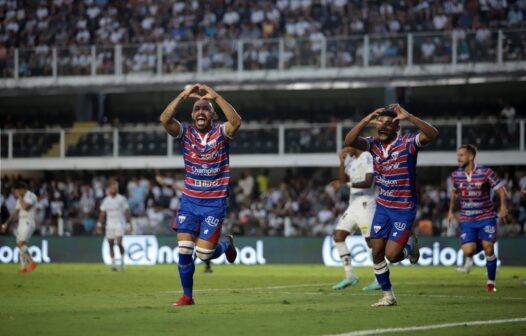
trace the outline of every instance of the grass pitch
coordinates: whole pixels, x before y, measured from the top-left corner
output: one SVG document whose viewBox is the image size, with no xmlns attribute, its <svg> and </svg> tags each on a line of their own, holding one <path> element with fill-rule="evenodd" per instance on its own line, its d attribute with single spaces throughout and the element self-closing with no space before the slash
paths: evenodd
<svg viewBox="0 0 526 336">
<path fill-rule="evenodd" d="M 398 307 L 373 308 L 368 306 L 381 297 L 381 292 L 364 292 L 360 289 L 372 280 L 372 268 L 355 268 L 361 284 L 339 291 L 332 290 L 331 286 L 342 278 L 344 270 L 316 265 L 292 265 L 244 266 L 216 265 L 212 274 L 204 274 L 202 265 L 197 267 L 195 278 L 195 306 L 172 308 L 171 304 L 182 294 L 176 266 L 128 267 L 125 273 L 111 273 L 107 266 L 100 264 L 56 264 L 40 266 L 31 274 L 17 274 L 18 265 L 0 265 L 0 335 L 268 335 L 322 335 L 383 328 L 411 327 L 460 322 L 521 318 L 526 317 L 526 288 L 521 284 L 526 277 L 526 267 L 504 267 L 499 269 L 497 277 L 498 293 L 485 292 L 485 268 L 475 268 L 471 274 L 457 274 L 452 267 L 391 267 L 391 277 L 398 300 Z M 526 335 L 526 321 L 476 326 L 459 326 L 441 329 L 400 332 L 396 335 Z"/>
</svg>

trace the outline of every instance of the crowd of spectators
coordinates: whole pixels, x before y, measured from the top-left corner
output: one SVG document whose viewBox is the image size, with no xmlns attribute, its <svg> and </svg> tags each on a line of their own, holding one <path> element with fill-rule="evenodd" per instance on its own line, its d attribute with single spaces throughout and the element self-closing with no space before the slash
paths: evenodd
<svg viewBox="0 0 526 336">
<path fill-rule="evenodd" d="M 96 73 L 105 74 L 115 72 L 113 45 L 123 44 L 123 72 L 156 72 L 157 43 L 162 48 L 164 73 L 194 71 L 197 67 L 195 41 L 205 41 L 202 63 L 203 69 L 225 68 L 236 69 L 237 55 L 235 40 L 244 39 L 246 43 L 243 59 L 245 69 L 261 69 L 276 68 L 278 63 L 278 44 L 269 42 L 274 38 L 287 37 L 284 59 L 287 66 L 320 65 L 321 40 L 328 38 L 328 66 L 349 66 L 361 63 L 364 45 L 360 40 L 338 38 L 378 33 L 385 38 L 371 39 L 371 64 L 402 65 L 406 62 L 405 40 L 394 37 L 396 33 L 415 32 L 433 32 L 438 33 L 458 31 L 458 61 L 495 59 L 496 39 L 491 30 L 502 28 L 524 28 L 525 21 L 526 0 L 380 0 L 374 1 L 352 0 L 278 0 L 250 1 L 246 0 L 172 1 L 133 0 L 129 1 L 87 0 L 80 1 L 66 0 L 41 1 L 0 0 L 0 76 L 6 76 L 11 69 L 7 64 L 12 54 L 12 47 L 20 48 L 19 72 L 21 76 L 51 75 L 52 47 L 58 46 L 59 74 L 90 74 L 92 59 L 91 45 L 104 46 L 96 51 Z M 451 59 L 451 40 L 436 34 L 416 38 L 415 63 L 446 62 Z M 524 57 L 524 33 L 507 37 L 504 48 L 508 60 Z"/>
<path fill-rule="evenodd" d="M 270 178 L 268 170 L 241 172 L 237 178 L 232 180 L 228 214 L 224 229 L 237 235 L 256 236 L 324 236 L 332 233 L 339 218 L 348 205 L 349 192 L 347 188 L 336 189 L 331 182 L 336 176 L 334 169 L 306 169 L 281 171 L 281 176 Z M 106 193 L 106 183 L 110 174 L 99 174 L 88 178 L 56 177 L 28 179 L 30 189 L 37 194 L 37 235 L 93 235 L 99 211 L 99 206 Z M 165 235 L 172 234 L 171 225 L 180 205 L 183 183 L 182 172 L 157 174 L 145 171 L 144 175 L 120 175 L 115 177 L 119 182 L 119 192 L 127 197 L 133 219 L 133 234 L 154 234 Z M 459 233 L 458 221 L 454 220 L 450 230 L 447 226 L 447 213 L 452 183 L 445 177 L 440 185 L 418 184 L 419 201 L 416 225 L 420 235 L 455 236 Z M 517 172 L 511 176 L 505 169 L 501 176 L 505 182 L 508 192 L 509 219 L 507 224 L 500 223 L 498 233 L 502 236 L 524 236 L 526 228 L 526 205 L 520 198 L 520 189 L 526 188 L 526 172 Z M 15 180 L 21 177 L 3 176 L 2 181 L 2 221 L 13 209 L 16 201 L 12 187 Z"/>
</svg>

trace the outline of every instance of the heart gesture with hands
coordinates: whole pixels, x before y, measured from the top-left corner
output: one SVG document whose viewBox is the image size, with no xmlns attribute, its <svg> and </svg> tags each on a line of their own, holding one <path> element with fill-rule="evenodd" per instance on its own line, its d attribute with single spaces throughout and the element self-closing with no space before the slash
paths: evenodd
<svg viewBox="0 0 526 336">
<path fill-rule="evenodd" d="M 196 99 L 215 100 L 218 96 L 217 92 L 208 86 L 203 84 L 195 84 L 186 89 L 185 92 L 187 92 L 187 97 L 196 98 Z"/>
<path fill-rule="evenodd" d="M 397 115 L 393 120 L 393 122 L 395 122 L 408 119 L 411 115 L 408 111 L 403 108 L 398 104 L 390 104 L 389 106 Z"/>
</svg>

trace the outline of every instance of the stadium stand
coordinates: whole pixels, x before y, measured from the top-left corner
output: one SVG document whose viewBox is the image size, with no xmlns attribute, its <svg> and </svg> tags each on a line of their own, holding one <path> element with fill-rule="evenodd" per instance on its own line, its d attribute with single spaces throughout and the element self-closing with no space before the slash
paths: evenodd
<svg viewBox="0 0 526 336">
<path fill-rule="evenodd" d="M 232 181 L 228 228 L 238 235 L 311 236 L 321 236 L 332 233 L 337 220 L 347 207 L 348 189 L 335 190 L 329 183 L 336 175 L 336 171 L 305 169 L 285 170 L 282 177 L 274 182 L 269 180 L 268 171 L 261 170 L 256 175 L 249 171 L 243 171 Z M 68 174 L 52 173 L 43 178 L 33 178 L 29 180 L 30 188 L 38 194 L 39 228 L 40 234 L 49 234 L 47 227 L 53 227 L 51 204 L 57 192 L 62 203 L 66 234 L 92 234 L 98 213 L 98 205 L 105 195 L 104 182 L 115 173 L 102 174 L 76 176 Z M 168 234 L 181 197 L 182 175 L 165 173 L 160 185 L 151 171 L 138 176 L 131 172 L 124 172 L 117 177 L 120 181 L 120 192 L 128 197 L 135 224 L 135 234 L 147 233 Z M 451 185 L 445 175 L 434 183 L 419 184 L 418 191 L 420 201 L 418 209 L 417 223 L 431 221 L 433 235 L 457 236 L 458 225 L 447 230 L 447 211 Z M 526 204 L 520 201 L 520 188 L 526 188 L 526 171 L 515 170 L 512 166 L 498 169 L 508 188 L 508 201 L 510 220 L 508 224 L 501 224 L 498 231 L 501 236 L 522 236 L 526 234 Z M 12 212 L 15 202 L 13 186 L 16 176 L 2 176 L 2 203 Z M 425 169 L 420 174 L 427 174 Z"/>
</svg>

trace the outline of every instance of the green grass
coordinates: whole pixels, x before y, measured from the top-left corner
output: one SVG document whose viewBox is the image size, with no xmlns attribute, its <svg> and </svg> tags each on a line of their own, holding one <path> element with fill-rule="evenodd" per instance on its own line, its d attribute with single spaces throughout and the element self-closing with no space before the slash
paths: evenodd
<svg viewBox="0 0 526 336">
<path fill-rule="evenodd" d="M 526 287 L 522 286 L 522 280 L 526 278 L 526 267 L 504 267 L 498 270 L 498 292 L 492 294 L 485 292 L 485 268 L 477 268 L 469 275 L 455 273 L 454 268 L 438 267 L 391 267 L 391 276 L 399 304 L 395 307 L 373 308 L 368 306 L 382 296 L 380 292 L 362 292 L 361 287 L 372 281 L 372 270 L 368 268 L 356 268 L 361 281 L 358 286 L 339 291 L 331 290 L 331 284 L 340 281 L 344 270 L 316 265 L 230 266 L 225 265 L 215 266 L 213 274 L 205 274 L 201 265 L 197 267 L 195 279 L 195 294 L 196 305 L 174 309 L 170 305 L 180 297 L 180 285 L 176 267 L 167 265 L 147 267 L 129 267 L 125 273 L 111 273 L 107 266 L 95 264 L 54 264 L 40 265 L 32 274 L 17 274 L 18 265 L 0 265 L 0 335 L 239 335 L 316 335 L 382 328 L 402 327 L 483 320 L 504 319 L 526 316 Z M 526 322 L 464 327 L 400 333 L 406 335 L 526 335 Z M 292 286 L 284 288 L 271 288 L 274 286 Z"/>
</svg>

